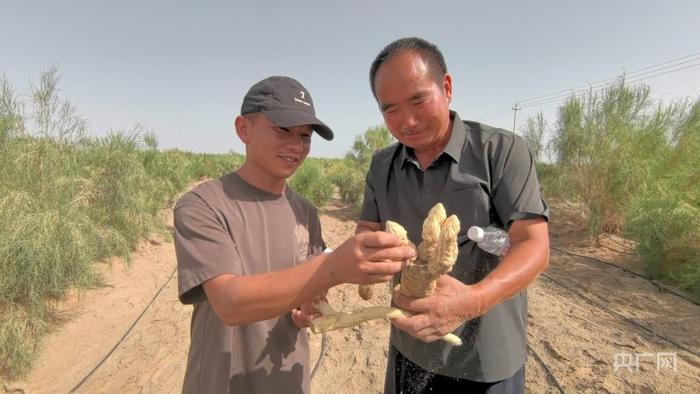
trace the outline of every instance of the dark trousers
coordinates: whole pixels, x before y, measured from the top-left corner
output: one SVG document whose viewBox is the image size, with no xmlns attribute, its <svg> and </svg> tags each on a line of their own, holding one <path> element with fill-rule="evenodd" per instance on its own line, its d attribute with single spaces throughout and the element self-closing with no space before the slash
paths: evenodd
<svg viewBox="0 0 700 394">
<path fill-rule="evenodd" d="M 434 393 L 476 393 L 499 394 L 509 394 L 524 393 L 525 387 L 525 377 L 524 366 L 508 379 L 496 382 L 480 382 L 440 375 L 428 372 L 405 357 L 392 346 L 390 345 L 388 365 L 385 383 L 385 394 L 411 394 Z"/>
</svg>

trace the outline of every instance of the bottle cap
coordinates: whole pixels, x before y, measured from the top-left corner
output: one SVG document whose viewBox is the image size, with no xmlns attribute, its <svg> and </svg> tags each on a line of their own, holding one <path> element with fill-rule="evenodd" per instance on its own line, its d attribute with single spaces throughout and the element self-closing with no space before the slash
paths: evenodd
<svg viewBox="0 0 700 394">
<path fill-rule="evenodd" d="M 480 242 L 483 240 L 484 236 L 484 231 L 481 227 L 475 226 L 471 226 L 468 230 L 467 234 L 469 239 L 470 239 L 475 242 Z"/>
</svg>

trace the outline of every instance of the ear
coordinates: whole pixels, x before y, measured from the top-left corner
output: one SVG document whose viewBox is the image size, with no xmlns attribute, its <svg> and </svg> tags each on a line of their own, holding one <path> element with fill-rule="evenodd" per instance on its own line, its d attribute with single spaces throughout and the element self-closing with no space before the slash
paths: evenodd
<svg viewBox="0 0 700 394">
<path fill-rule="evenodd" d="M 443 83 L 443 87 L 448 104 L 451 102 L 452 92 L 452 79 L 450 74 L 446 73 L 444 77 Z"/>
<path fill-rule="evenodd" d="M 244 144 L 248 144 L 250 139 L 250 121 L 243 116 L 240 115 L 235 118 L 235 126 L 236 132 L 239 138 Z"/>
</svg>

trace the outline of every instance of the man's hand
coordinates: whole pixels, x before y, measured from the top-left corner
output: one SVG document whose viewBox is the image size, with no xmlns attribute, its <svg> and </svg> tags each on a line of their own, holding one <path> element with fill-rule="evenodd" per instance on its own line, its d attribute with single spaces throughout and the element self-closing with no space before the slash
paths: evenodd
<svg viewBox="0 0 700 394">
<path fill-rule="evenodd" d="M 438 278 L 435 292 L 428 297 L 420 298 L 406 297 L 394 291 L 393 303 L 400 308 L 414 314 L 410 317 L 391 320 L 394 326 L 425 342 L 432 342 L 441 338 L 446 334 L 450 333 L 465 322 L 483 314 L 481 296 L 473 286 L 466 285 L 449 275 L 443 275 Z"/>
<path fill-rule="evenodd" d="M 291 317 L 293 321 L 297 327 L 302 328 L 309 327 L 311 320 L 312 320 L 322 315 L 316 308 L 316 305 L 321 301 L 327 302 L 327 292 L 323 292 L 325 293 L 319 295 L 312 300 L 303 304 L 296 308 L 291 311 Z"/>
<path fill-rule="evenodd" d="M 415 257 L 416 251 L 408 246 L 401 246 L 399 238 L 395 235 L 380 231 L 374 232 L 364 232 L 356 235 L 349 239 L 328 256 L 329 267 L 331 276 L 335 278 L 338 283 L 368 284 L 385 282 L 391 280 L 394 275 L 402 270 L 403 266 L 408 259 Z"/>
</svg>

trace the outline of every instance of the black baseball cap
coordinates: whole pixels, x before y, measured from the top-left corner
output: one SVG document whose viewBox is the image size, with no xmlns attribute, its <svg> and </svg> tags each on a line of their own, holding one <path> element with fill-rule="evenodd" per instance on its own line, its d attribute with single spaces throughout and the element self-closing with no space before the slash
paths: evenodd
<svg viewBox="0 0 700 394">
<path fill-rule="evenodd" d="M 316 117 L 312 97 L 301 83 L 292 78 L 283 76 L 272 76 L 255 83 L 244 97 L 241 109 L 241 115 L 252 113 L 263 113 L 270 121 L 283 128 L 308 125 L 322 137 L 327 140 L 332 140 L 334 135 L 331 129 Z"/>
</svg>

